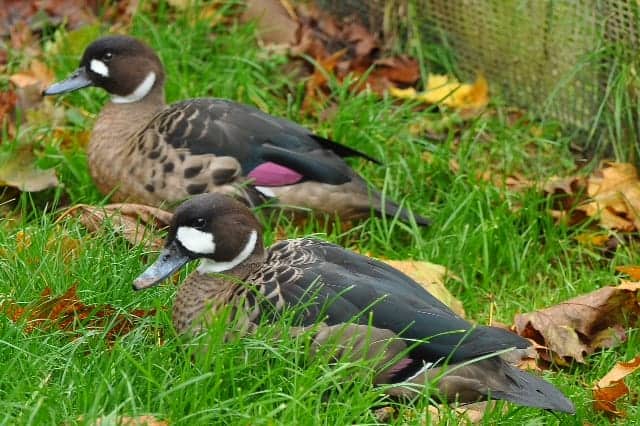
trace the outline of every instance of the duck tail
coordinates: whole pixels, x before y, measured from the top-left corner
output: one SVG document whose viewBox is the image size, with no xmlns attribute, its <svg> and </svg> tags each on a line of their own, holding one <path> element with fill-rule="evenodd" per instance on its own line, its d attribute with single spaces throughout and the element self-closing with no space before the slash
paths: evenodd
<svg viewBox="0 0 640 426">
<path fill-rule="evenodd" d="M 448 400 L 458 400 L 463 403 L 473 402 L 479 399 L 492 399 L 503 400 L 526 406 L 575 414 L 575 408 L 572 402 L 558 389 L 553 385 L 534 375 L 514 367 L 499 356 L 493 357 L 462 366 L 451 366 L 436 383 L 441 395 Z M 434 368 L 430 373 L 431 378 L 435 378 L 441 373 L 439 368 Z"/>
<path fill-rule="evenodd" d="M 575 408 L 572 402 L 558 389 L 550 383 L 532 374 L 528 373 L 510 365 L 506 362 L 502 362 L 504 376 L 509 383 L 505 389 L 495 390 L 489 393 L 492 398 L 506 400 L 518 404 L 533 407 L 575 414 Z"/>
</svg>

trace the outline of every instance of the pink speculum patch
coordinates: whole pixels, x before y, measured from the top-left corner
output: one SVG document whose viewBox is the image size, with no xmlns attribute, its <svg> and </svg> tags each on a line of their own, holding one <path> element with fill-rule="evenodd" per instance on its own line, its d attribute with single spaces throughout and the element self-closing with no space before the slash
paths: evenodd
<svg viewBox="0 0 640 426">
<path fill-rule="evenodd" d="M 290 185 L 299 182 L 304 177 L 300 173 L 288 168 L 272 162 L 268 162 L 261 164 L 249 172 L 248 177 L 254 180 L 254 185 L 261 186 L 281 186 Z"/>
</svg>

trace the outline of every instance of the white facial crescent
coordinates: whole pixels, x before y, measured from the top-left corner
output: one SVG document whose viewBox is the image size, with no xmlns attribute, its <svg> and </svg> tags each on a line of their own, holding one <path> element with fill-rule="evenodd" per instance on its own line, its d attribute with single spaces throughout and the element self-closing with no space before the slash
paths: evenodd
<svg viewBox="0 0 640 426">
<path fill-rule="evenodd" d="M 192 227 L 182 226 L 178 228 L 176 235 L 176 239 L 186 248 L 192 252 L 199 254 L 210 255 L 214 253 L 216 247 L 213 236 L 211 233 L 201 231 Z"/>
<path fill-rule="evenodd" d="M 109 69 L 105 63 L 101 61 L 96 59 L 92 59 L 90 63 L 90 67 L 91 71 L 104 77 L 109 77 Z"/>
</svg>

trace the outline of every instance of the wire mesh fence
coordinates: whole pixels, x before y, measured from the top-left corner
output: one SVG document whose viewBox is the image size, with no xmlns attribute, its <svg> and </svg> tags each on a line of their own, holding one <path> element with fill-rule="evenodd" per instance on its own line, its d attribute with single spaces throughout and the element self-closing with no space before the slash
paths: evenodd
<svg viewBox="0 0 640 426">
<path fill-rule="evenodd" d="M 497 90 L 507 101 L 581 129 L 594 129 L 606 106 L 606 96 L 611 90 L 611 73 L 621 62 L 632 63 L 638 59 L 634 53 L 638 46 L 639 5 L 638 0 L 357 0 L 317 0 L 320 6 L 337 16 L 356 15 L 373 31 L 384 32 L 390 28 L 395 32 L 400 28 L 417 30 L 420 39 L 432 43 L 441 43 L 451 49 L 462 78 L 471 79 L 478 73 L 484 74 L 491 83 L 492 90 Z"/>
</svg>

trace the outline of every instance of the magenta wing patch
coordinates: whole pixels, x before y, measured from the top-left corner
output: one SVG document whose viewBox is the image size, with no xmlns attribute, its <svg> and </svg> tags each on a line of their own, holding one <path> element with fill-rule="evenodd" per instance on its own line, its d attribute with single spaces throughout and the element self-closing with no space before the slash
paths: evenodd
<svg viewBox="0 0 640 426">
<path fill-rule="evenodd" d="M 296 171 L 272 162 L 266 162 L 258 166 L 249 173 L 248 177 L 254 180 L 254 185 L 259 186 L 282 186 L 294 184 L 302 180 L 303 176 Z"/>
</svg>

